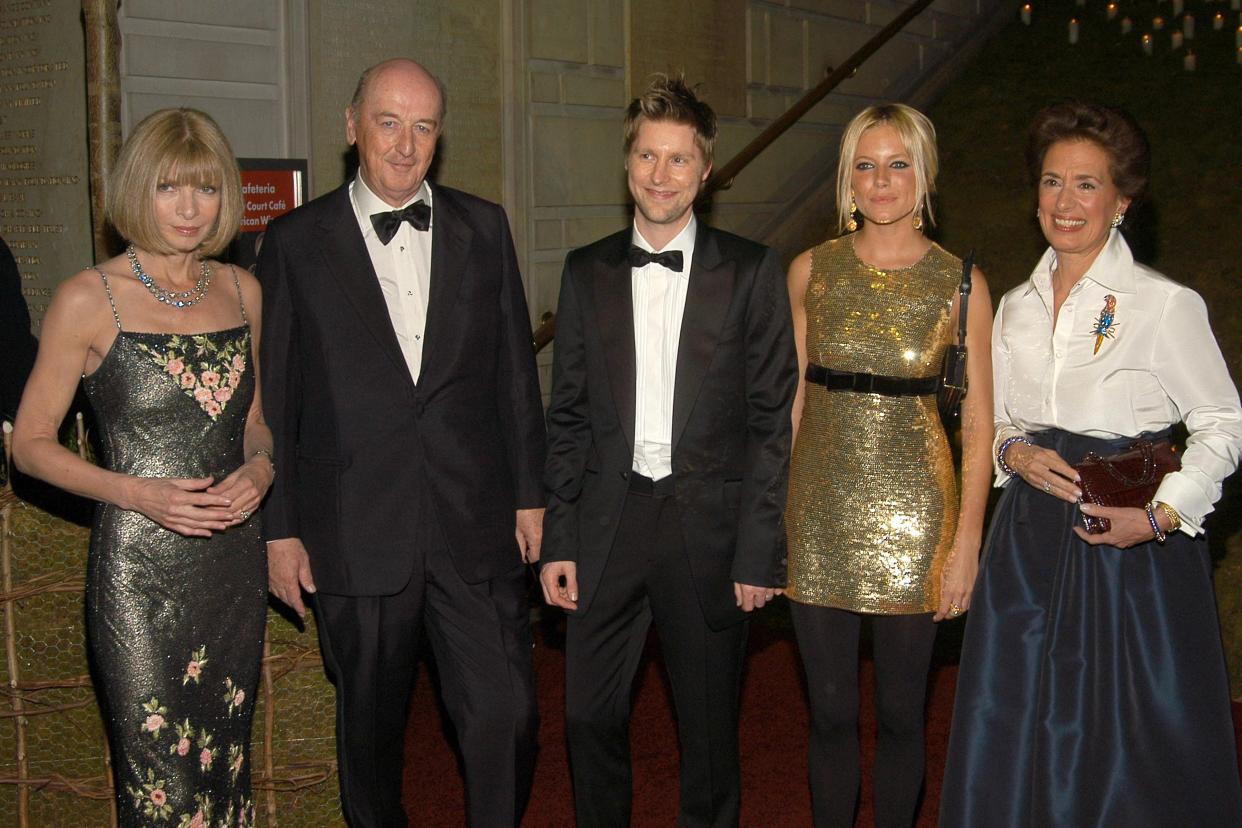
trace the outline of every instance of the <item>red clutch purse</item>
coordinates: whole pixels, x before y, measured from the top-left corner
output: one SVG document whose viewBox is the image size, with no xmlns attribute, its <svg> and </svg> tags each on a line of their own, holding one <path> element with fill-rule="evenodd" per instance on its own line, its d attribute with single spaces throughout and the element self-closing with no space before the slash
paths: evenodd
<svg viewBox="0 0 1242 828">
<path fill-rule="evenodd" d="M 1153 498 L 1161 480 L 1168 473 L 1180 469 L 1180 459 L 1174 447 L 1167 441 L 1155 443 L 1145 439 L 1138 439 L 1122 452 L 1103 457 L 1091 451 L 1074 467 L 1080 477 L 1079 488 L 1083 491 L 1082 502 L 1111 507 L 1133 507 L 1142 508 Z M 1087 533 L 1096 534 L 1108 532 L 1111 528 L 1109 519 L 1082 514 Z"/>
</svg>

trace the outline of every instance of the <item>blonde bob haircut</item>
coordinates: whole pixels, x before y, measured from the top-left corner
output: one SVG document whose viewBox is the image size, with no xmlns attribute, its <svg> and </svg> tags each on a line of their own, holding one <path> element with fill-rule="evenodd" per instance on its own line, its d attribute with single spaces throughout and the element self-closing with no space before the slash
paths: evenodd
<svg viewBox="0 0 1242 828">
<path fill-rule="evenodd" d="M 838 232 L 844 234 L 851 216 L 849 208 L 852 198 L 852 180 L 858 143 L 866 130 L 879 125 L 890 126 L 896 131 L 905 149 L 910 156 L 916 179 L 916 211 L 924 216 L 932 224 L 936 223 L 930 197 L 935 193 L 935 181 L 938 171 L 938 158 L 935 129 L 930 120 L 919 111 L 898 102 L 868 107 L 856 115 L 847 125 L 841 140 L 837 181 Z"/>
<path fill-rule="evenodd" d="M 240 173 L 229 143 L 215 121 L 208 115 L 195 109 L 179 108 L 159 110 L 146 117 L 135 128 L 123 146 L 108 180 L 105 210 L 108 219 L 122 237 L 142 249 L 161 254 L 176 252 L 163 238 L 155 216 L 154 199 L 159 184 L 206 186 L 216 187 L 220 195 L 220 209 L 215 224 L 197 251 L 204 257 L 214 256 L 224 250 L 239 229 L 243 208 Z"/>
</svg>

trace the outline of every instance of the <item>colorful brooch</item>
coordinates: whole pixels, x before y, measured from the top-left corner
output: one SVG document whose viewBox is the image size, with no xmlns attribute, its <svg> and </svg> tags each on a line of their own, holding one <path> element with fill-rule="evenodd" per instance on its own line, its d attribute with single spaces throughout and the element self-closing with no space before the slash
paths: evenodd
<svg viewBox="0 0 1242 828">
<path fill-rule="evenodd" d="M 1104 297 L 1104 306 L 1100 314 L 1093 324 L 1092 334 L 1096 336 L 1093 354 L 1097 354 L 1104 339 L 1114 337 L 1116 327 L 1115 322 L 1116 296 L 1109 294 Z"/>
</svg>

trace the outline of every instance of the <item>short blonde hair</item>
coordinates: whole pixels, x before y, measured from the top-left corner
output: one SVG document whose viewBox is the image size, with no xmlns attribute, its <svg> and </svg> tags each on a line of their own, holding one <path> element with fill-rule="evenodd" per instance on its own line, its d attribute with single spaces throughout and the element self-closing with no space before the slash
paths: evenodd
<svg viewBox="0 0 1242 828">
<path fill-rule="evenodd" d="M 852 195 L 852 175 L 858 143 L 866 130 L 879 125 L 888 125 L 896 131 L 910 156 L 916 179 L 916 209 L 924 214 L 931 224 L 935 223 L 931 197 L 935 192 L 935 181 L 938 171 L 938 157 L 935 128 L 925 115 L 914 108 L 898 103 L 870 106 L 859 113 L 848 123 L 841 140 L 837 181 L 838 232 L 844 233 L 851 216 L 849 208 Z"/>
<path fill-rule="evenodd" d="M 711 107 L 697 97 L 695 89 L 689 86 L 682 74 L 672 76 L 662 73 L 656 73 L 640 97 L 633 99 L 627 108 L 623 124 L 623 147 L 625 155 L 629 155 L 640 127 L 644 121 L 669 122 L 690 126 L 693 130 L 696 146 L 702 156 L 706 167 L 711 167 L 714 157 L 714 147 L 717 135 L 717 118 Z"/>
<path fill-rule="evenodd" d="M 227 139 L 214 120 L 207 114 L 193 108 L 159 110 L 144 118 L 134 129 L 122 148 L 108 180 L 105 211 L 109 220 L 123 238 L 146 250 L 165 254 L 175 252 L 160 233 L 153 206 L 157 186 L 162 183 L 214 186 L 220 193 L 220 209 L 215 224 L 198 249 L 204 257 L 214 256 L 225 249 L 239 228 L 243 210 L 243 201 L 239 168 Z"/>
</svg>

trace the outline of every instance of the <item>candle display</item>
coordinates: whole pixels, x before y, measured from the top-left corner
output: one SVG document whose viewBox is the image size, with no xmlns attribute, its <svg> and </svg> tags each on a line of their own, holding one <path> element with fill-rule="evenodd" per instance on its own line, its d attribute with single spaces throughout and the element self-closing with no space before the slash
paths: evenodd
<svg viewBox="0 0 1242 828">
<path fill-rule="evenodd" d="M 1121 19 L 1121 30 L 1122 34 L 1128 34 L 1132 29 L 1132 21 L 1128 16 Z"/>
<path fill-rule="evenodd" d="M 1173 16 L 1181 15 L 1183 11 L 1183 0 L 1173 0 Z"/>
<path fill-rule="evenodd" d="M 1118 5 L 1114 2 L 1108 3 L 1106 8 L 1107 12 L 1107 19 L 1111 20 L 1115 18 L 1118 10 Z"/>
<path fill-rule="evenodd" d="M 1163 17 L 1158 16 L 1153 19 L 1152 23 L 1153 29 L 1158 31 L 1164 29 L 1165 21 Z"/>
<path fill-rule="evenodd" d="M 1195 19 L 1193 15 L 1186 15 L 1183 19 L 1183 32 L 1186 39 L 1193 39 L 1195 35 Z"/>
<path fill-rule="evenodd" d="M 1031 23 L 1032 8 L 1031 4 L 1027 3 L 1021 7 L 1021 22 L 1025 25 L 1029 26 Z"/>
<path fill-rule="evenodd" d="M 1142 43 L 1142 48 L 1146 56 L 1151 56 L 1153 52 L 1153 44 L 1151 34 L 1144 34 L 1141 39 Z M 1242 54 L 1242 48 L 1239 48 L 1239 53 Z"/>
<path fill-rule="evenodd" d="M 1078 43 L 1079 33 L 1079 21 L 1075 18 L 1070 20 L 1068 28 L 1068 40 L 1071 45 Z"/>
<path fill-rule="evenodd" d="M 1183 34 L 1179 31 L 1175 31 L 1171 33 L 1171 48 L 1176 51 L 1183 46 Z"/>
<path fill-rule="evenodd" d="M 1224 17 L 1222 13 L 1219 12 L 1214 15 L 1213 21 L 1213 30 L 1222 30 L 1224 23 Z"/>
<path fill-rule="evenodd" d="M 1187 52 L 1183 60 L 1183 66 L 1185 71 L 1192 72 L 1196 70 L 1196 58 L 1193 52 Z"/>
</svg>

